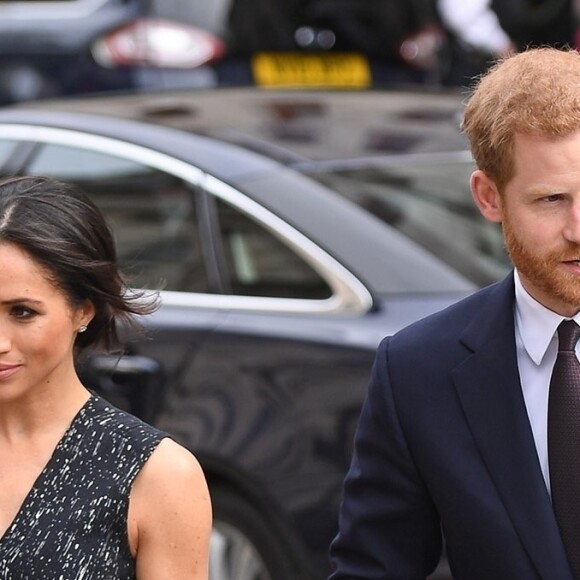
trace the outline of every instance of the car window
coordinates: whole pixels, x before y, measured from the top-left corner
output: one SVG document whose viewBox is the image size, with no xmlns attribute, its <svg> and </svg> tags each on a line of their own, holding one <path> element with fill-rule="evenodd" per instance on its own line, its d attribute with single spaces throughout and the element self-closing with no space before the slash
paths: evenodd
<svg viewBox="0 0 580 580">
<path fill-rule="evenodd" d="M 92 8 L 99 7 L 107 2 L 107 0 L 34 0 L 34 2 L 30 2 L 29 0 L 0 0 L 0 5 L 9 5 L 13 10 L 22 9 L 27 9 L 30 11 L 38 7 L 37 5 L 47 4 L 50 3 L 53 8 L 60 8 L 72 4 L 90 7 Z"/>
<path fill-rule="evenodd" d="M 115 234 L 121 265 L 136 287 L 211 293 L 202 252 L 194 195 L 179 179 L 156 169 L 127 159 L 90 150 L 51 144 L 44 145 L 26 170 L 28 174 L 51 176 L 77 183 L 89 193 L 104 213 Z M 331 288 L 314 269 L 270 231 L 228 203 L 216 199 L 225 286 L 232 294 L 243 296 L 312 299 L 326 299 L 332 296 Z"/>
<path fill-rule="evenodd" d="M 0 139 L 0 168 L 4 164 L 9 157 L 13 150 L 16 144 L 15 142 L 10 140 Z"/>
<path fill-rule="evenodd" d="M 252 219 L 225 202 L 217 200 L 217 211 L 224 261 L 230 288 L 234 295 L 310 299 L 325 299 L 331 297 L 332 291 L 322 277 L 300 257 L 274 235 Z"/>
<path fill-rule="evenodd" d="M 452 161 L 434 160 L 426 161 L 398 162 L 396 166 L 362 163 L 353 168 L 336 166 L 331 169 L 312 170 L 309 174 L 332 188 L 402 233 L 441 259 L 471 281 L 480 286 L 493 282 L 505 275 L 510 267 L 500 227 L 485 220 L 474 206 L 469 188 L 470 175 L 473 170 L 473 164 L 464 160 Z"/>
<path fill-rule="evenodd" d="M 90 195 L 103 212 L 113 230 L 117 244 L 120 264 L 134 286 L 175 291 L 210 292 L 201 246 L 193 192 L 176 177 L 148 166 L 107 154 L 58 145 L 45 145 L 26 170 L 28 174 L 49 176 L 77 183 Z"/>
</svg>

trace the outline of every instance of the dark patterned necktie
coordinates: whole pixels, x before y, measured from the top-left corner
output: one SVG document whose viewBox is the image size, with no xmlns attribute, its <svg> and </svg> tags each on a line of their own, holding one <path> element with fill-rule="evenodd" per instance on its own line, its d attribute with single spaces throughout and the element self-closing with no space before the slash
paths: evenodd
<svg viewBox="0 0 580 580">
<path fill-rule="evenodd" d="M 558 328 L 559 349 L 550 384 L 548 412 L 548 454 L 552 503 L 564 545 L 576 579 L 580 579 L 580 364 L 575 353 L 575 347 L 580 335 L 580 327 L 572 320 L 564 320 Z"/>
</svg>

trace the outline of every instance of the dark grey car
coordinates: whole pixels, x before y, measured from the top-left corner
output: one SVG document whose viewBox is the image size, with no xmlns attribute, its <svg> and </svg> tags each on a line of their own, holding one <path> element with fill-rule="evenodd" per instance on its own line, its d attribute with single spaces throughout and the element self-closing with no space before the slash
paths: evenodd
<svg viewBox="0 0 580 580">
<path fill-rule="evenodd" d="M 89 386 L 171 434 L 199 457 L 208 478 L 216 513 L 211 562 L 213 580 L 320 580 L 328 574 L 327 547 L 336 531 L 341 484 L 350 459 L 351 445 L 375 350 L 380 338 L 502 276 L 508 268 L 499 230 L 478 216 L 467 189 L 472 162 L 459 129 L 461 96 L 424 92 L 284 92 L 249 90 L 223 90 L 111 97 L 43 103 L 0 111 L 0 174 L 46 174 L 77 182 L 90 193 L 109 219 L 118 243 L 120 260 L 136 286 L 162 289 L 163 307 L 147 320 L 148 337 L 128 336 L 125 356 L 96 356 L 82 369 Z M 446 578 L 444 564 L 433 577 Z"/>
<path fill-rule="evenodd" d="M 378 0 L 210 0 L 0 0 L 0 103 L 91 92 L 251 85 L 338 86 L 343 87 L 390 86 L 403 82 L 436 81 L 436 65 L 441 37 L 429 0 L 406 2 Z"/>
</svg>

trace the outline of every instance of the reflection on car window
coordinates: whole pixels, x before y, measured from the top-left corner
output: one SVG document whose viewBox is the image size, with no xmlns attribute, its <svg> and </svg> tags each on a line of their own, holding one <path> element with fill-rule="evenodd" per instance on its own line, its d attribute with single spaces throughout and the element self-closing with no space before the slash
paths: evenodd
<svg viewBox="0 0 580 580">
<path fill-rule="evenodd" d="M 370 165 L 353 169 L 341 169 L 336 165 L 332 171 L 324 170 L 312 172 L 311 176 L 328 185 L 440 258 L 471 281 L 480 286 L 496 281 L 506 273 L 510 266 L 504 247 L 500 227 L 487 221 L 480 215 L 473 202 L 469 188 L 469 177 L 474 168 L 470 162 L 459 161 L 442 163 L 432 162 L 399 163 L 395 166 Z"/>
<path fill-rule="evenodd" d="M 131 284 L 138 287 L 179 291 L 210 292 L 201 247 L 193 193 L 180 180 L 159 170 L 131 161 L 98 152 L 55 145 L 45 145 L 26 171 L 30 174 L 50 176 L 78 183 L 93 199 L 104 213 L 115 234 L 121 266 L 128 276 Z"/>
<path fill-rule="evenodd" d="M 268 297 L 310 299 L 325 299 L 331 296 L 331 290 L 326 282 L 306 263 L 275 236 L 253 220 L 221 200 L 217 200 L 217 211 L 224 258 L 231 291 L 237 295 Z"/>
<path fill-rule="evenodd" d="M 15 142 L 10 140 L 0 139 L 0 168 L 6 162 L 13 150 L 16 144 Z"/>
<path fill-rule="evenodd" d="M 64 180 L 76 180 L 81 179 L 85 181 L 99 179 L 110 180 L 117 177 L 122 178 L 132 174 L 137 176 L 151 170 L 133 161 L 115 156 L 79 148 L 55 145 L 46 145 L 32 162 L 31 169 L 38 175 L 54 175 Z"/>
</svg>

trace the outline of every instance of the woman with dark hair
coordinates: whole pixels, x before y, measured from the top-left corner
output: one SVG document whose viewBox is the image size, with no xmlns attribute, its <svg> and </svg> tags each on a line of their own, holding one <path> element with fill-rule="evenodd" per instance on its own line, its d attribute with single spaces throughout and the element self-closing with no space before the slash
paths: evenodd
<svg viewBox="0 0 580 580">
<path fill-rule="evenodd" d="M 207 486 L 200 466 L 191 453 L 160 432 L 86 390 L 75 370 L 75 359 L 89 349 L 118 347 L 118 323 L 133 323 L 134 316 L 154 312 L 158 300 L 127 289 L 119 272 L 113 239 L 100 211 L 82 192 L 68 184 L 40 177 L 13 178 L 0 183 L 0 578 L 104 580 L 123 579 L 207 580 L 211 509 Z"/>
</svg>

